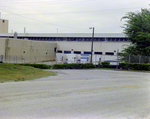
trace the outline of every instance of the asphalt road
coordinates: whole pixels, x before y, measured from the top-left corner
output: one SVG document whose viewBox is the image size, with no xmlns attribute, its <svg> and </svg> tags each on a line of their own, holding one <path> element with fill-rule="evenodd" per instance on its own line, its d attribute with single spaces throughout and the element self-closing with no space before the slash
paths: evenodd
<svg viewBox="0 0 150 119">
<path fill-rule="evenodd" d="M 150 119 L 150 73 L 145 73 L 122 71 L 118 71 L 96 70 L 52 70 L 57 73 L 57 76 L 52 76 L 31 81 L 15 82 L 0 83 L 0 119 Z"/>
</svg>

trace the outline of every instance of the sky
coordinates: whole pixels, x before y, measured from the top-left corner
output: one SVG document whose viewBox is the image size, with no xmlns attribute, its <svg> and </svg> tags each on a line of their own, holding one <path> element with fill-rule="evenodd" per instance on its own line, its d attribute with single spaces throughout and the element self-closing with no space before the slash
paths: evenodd
<svg viewBox="0 0 150 119">
<path fill-rule="evenodd" d="M 26 33 L 90 33 L 93 31 L 88 27 L 94 27 L 95 29 L 95 33 L 122 33 L 123 31 L 122 25 L 126 23 L 125 20 L 121 20 L 121 18 L 127 14 L 129 12 L 133 12 L 140 11 L 142 7 L 143 8 L 149 8 L 150 0 L 0 0 L 0 8 L 1 18 L 9 20 L 9 33 L 13 33 L 16 32 L 20 33 L 24 33 L 24 28 L 26 29 Z"/>
</svg>

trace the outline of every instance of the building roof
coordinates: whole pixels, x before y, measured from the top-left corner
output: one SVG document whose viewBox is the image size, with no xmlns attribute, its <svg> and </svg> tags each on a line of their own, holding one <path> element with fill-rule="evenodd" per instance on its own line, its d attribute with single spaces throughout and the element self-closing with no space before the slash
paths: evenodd
<svg viewBox="0 0 150 119">
<path fill-rule="evenodd" d="M 16 36 L 21 37 L 92 37 L 92 33 L 18 33 L 18 35 Z M 94 37 L 107 37 L 105 38 L 114 37 L 125 37 L 125 34 L 121 33 L 96 33 L 95 32 Z M 0 33 L 0 37 L 12 37 L 15 35 L 12 33 Z"/>
</svg>

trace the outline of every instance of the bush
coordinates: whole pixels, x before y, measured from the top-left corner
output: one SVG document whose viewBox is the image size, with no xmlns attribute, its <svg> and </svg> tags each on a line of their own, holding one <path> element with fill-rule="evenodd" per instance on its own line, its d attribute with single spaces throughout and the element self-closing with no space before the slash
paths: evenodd
<svg viewBox="0 0 150 119">
<path fill-rule="evenodd" d="M 30 66 L 37 68 L 44 69 L 50 69 L 52 67 L 50 65 L 42 64 L 37 64 L 33 63 L 35 64 L 25 63 L 21 63 L 23 64 L 17 64 L 17 65 Z"/>
<path fill-rule="evenodd" d="M 101 62 L 101 67 L 104 68 L 109 68 L 110 66 L 110 62 Z"/>
<path fill-rule="evenodd" d="M 129 68 L 129 63 L 119 63 L 119 66 L 120 68 L 128 70 Z"/>
<path fill-rule="evenodd" d="M 64 69 L 64 65 L 66 64 L 54 64 L 52 67 L 52 69 Z"/>
<path fill-rule="evenodd" d="M 3 61 L 0 61 L 0 63 L 3 63 Z"/>
<path fill-rule="evenodd" d="M 146 63 L 119 63 L 119 67 L 123 69 L 127 69 L 140 70 L 150 70 L 150 64 Z"/>
<path fill-rule="evenodd" d="M 85 63 L 84 65 L 84 69 L 94 68 L 96 67 L 92 64 L 94 63 Z"/>
<path fill-rule="evenodd" d="M 52 67 L 52 69 L 85 69 L 94 68 L 94 67 L 93 63 L 84 63 L 86 64 L 80 63 L 72 63 L 70 64 L 54 64 Z"/>
</svg>

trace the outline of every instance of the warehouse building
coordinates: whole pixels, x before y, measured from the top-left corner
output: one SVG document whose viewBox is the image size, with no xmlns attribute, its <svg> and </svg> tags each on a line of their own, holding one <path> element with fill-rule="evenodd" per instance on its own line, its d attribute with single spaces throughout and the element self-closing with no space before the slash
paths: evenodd
<svg viewBox="0 0 150 119">
<path fill-rule="evenodd" d="M 73 63 L 76 62 L 90 62 L 91 52 L 92 34 L 90 33 L 37 33 L 8 33 L 8 20 L 2 19 L 0 19 L 0 55 L 2 55 L 3 56 L 5 61 L 9 62 L 13 60 L 17 62 L 19 58 L 22 63 L 22 59 L 27 62 L 48 61 L 56 60 L 57 61 Z M 125 35 L 121 33 L 96 33 L 94 34 L 93 45 L 93 50 L 92 55 L 93 53 L 92 61 L 94 62 L 103 61 L 116 62 L 117 58 L 117 54 L 121 52 L 125 46 L 126 45 L 130 45 L 129 39 L 125 37 Z"/>
<path fill-rule="evenodd" d="M 60 60 L 65 62 L 66 60 L 68 61 L 73 60 L 70 62 L 77 62 L 78 60 L 85 59 L 82 61 L 86 61 L 89 62 L 91 51 L 92 34 L 86 33 L 56 33 L 44 34 L 33 33 L 35 34 L 29 33 L 18 33 L 17 35 L 17 39 L 21 41 L 25 40 L 26 41 L 30 41 L 48 43 L 55 43 L 57 44 L 53 51 L 56 51 L 56 60 Z M 100 60 L 105 61 L 116 62 L 116 57 L 117 53 L 120 53 L 123 48 L 123 47 L 127 47 L 124 45 L 128 45 L 130 44 L 129 39 L 126 38 L 124 34 L 120 33 L 96 33 L 94 34 L 93 53 L 93 61 L 95 62 Z M 12 39 L 14 38 L 14 34 L 8 33 L 0 33 L 0 38 L 7 38 Z M 83 55 L 85 56 L 87 57 L 83 57 Z"/>
</svg>

